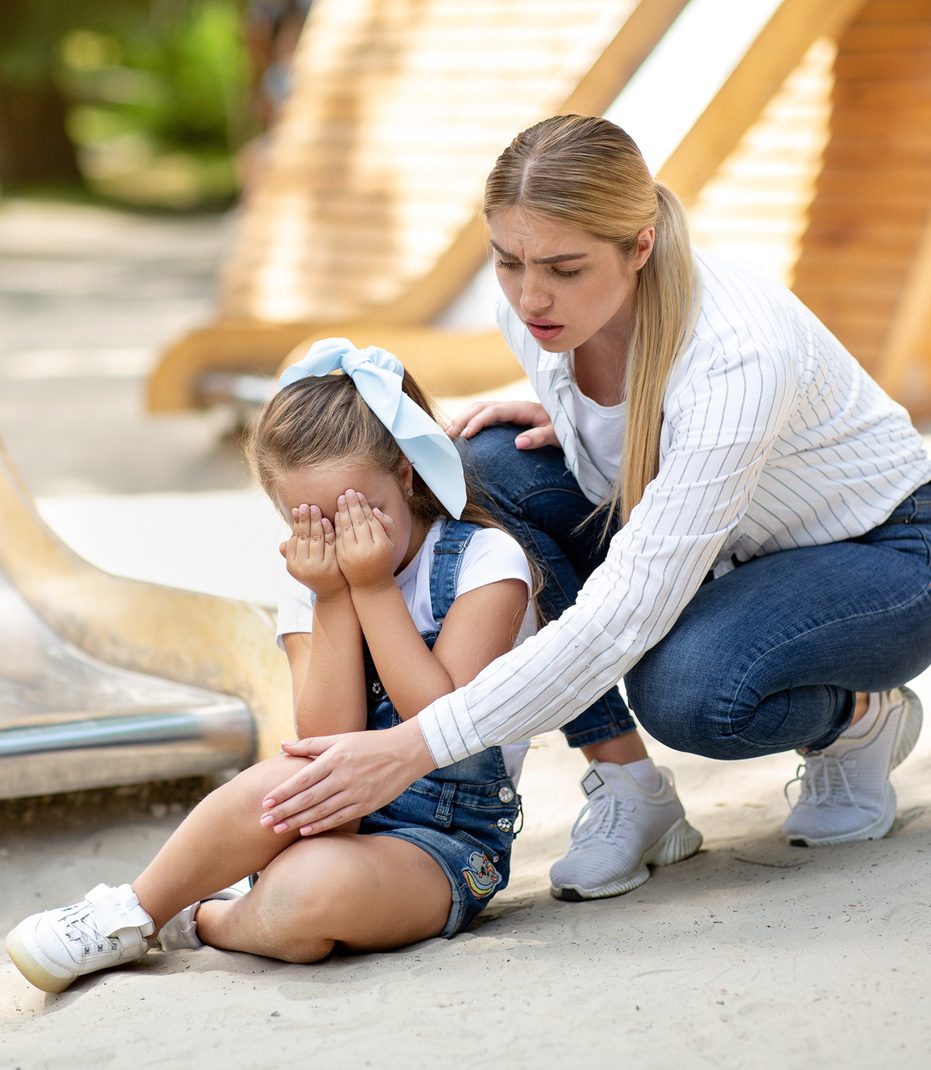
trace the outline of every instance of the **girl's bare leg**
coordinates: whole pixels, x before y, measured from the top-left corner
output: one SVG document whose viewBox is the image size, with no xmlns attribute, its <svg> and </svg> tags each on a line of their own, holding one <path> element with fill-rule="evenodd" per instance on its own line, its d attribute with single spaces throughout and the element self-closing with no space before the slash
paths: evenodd
<svg viewBox="0 0 931 1070">
<path fill-rule="evenodd" d="M 452 901 L 450 885 L 441 867 L 422 849 L 395 837 L 333 832 L 294 843 L 270 863 L 250 893 L 233 901 L 208 901 L 198 909 L 197 937 L 213 947 L 253 953 L 292 962 L 314 962 L 327 956 L 337 944 L 355 951 L 387 950 L 438 935 L 446 924 Z"/>
<path fill-rule="evenodd" d="M 244 771 L 203 799 L 172 835 L 150 864 L 132 885 L 141 905 L 153 919 L 157 931 L 172 917 L 186 906 L 233 883 L 254 871 L 261 869 L 299 838 L 298 832 L 276 834 L 260 825 L 263 798 L 272 789 L 294 774 L 308 760 L 281 755 L 260 763 Z"/>
</svg>

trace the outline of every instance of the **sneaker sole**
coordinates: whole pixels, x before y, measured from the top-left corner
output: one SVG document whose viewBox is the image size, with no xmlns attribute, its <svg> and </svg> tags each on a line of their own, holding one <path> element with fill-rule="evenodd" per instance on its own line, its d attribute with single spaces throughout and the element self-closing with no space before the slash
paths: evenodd
<svg viewBox="0 0 931 1070">
<path fill-rule="evenodd" d="M 73 981 L 76 977 L 64 978 L 58 977 L 48 972 L 34 957 L 28 949 L 19 935 L 15 927 L 8 935 L 5 942 L 6 950 L 12 962 L 25 978 L 36 987 L 45 992 L 56 994 L 63 992 Z"/>
<path fill-rule="evenodd" d="M 643 855 L 637 868 L 628 876 L 623 879 L 589 889 L 577 885 L 551 886 L 551 896 L 561 900 L 574 902 L 613 897 L 632 891 L 650 878 L 650 867 L 670 865 L 684 860 L 697 853 L 703 842 L 701 833 L 690 825 L 685 818 L 681 818 L 650 848 Z"/>
<path fill-rule="evenodd" d="M 890 784 L 885 806 L 879 818 L 870 825 L 858 830 L 830 837 L 790 837 L 789 845 L 804 847 L 839 845 L 845 843 L 879 839 L 885 837 L 891 829 L 896 817 L 897 801 L 894 789 Z M 914 748 L 920 735 L 923 721 L 922 705 L 916 694 L 907 687 L 901 687 L 906 711 L 899 724 L 898 735 L 893 749 L 890 771 L 902 763 Z"/>
</svg>

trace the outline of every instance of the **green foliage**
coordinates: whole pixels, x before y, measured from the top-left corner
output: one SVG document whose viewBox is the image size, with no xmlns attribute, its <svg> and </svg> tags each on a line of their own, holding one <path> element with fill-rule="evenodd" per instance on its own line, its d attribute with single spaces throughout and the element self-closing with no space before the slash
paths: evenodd
<svg viewBox="0 0 931 1070">
<path fill-rule="evenodd" d="M 0 0 L 0 83 L 24 91 L 60 93 L 68 107 L 67 130 L 91 179 L 108 151 L 118 156 L 132 143 L 137 161 L 162 155 L 200 157 L 212 168 L 218 159 L 228 158 L 249 137 L 248 78 L 241 28 L 243 0 Z"/>
</svg>

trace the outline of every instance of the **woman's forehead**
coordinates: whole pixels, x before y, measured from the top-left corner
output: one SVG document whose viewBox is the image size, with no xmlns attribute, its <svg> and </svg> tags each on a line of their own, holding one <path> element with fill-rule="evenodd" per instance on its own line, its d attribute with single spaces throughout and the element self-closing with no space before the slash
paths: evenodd
<svg viewBox="0 0 931 1070">
<path fill-rule="evenodd" d="M 572 252 L 586 252 L 605 243 L 578 227 L 519 206 L 497 210 L 488 217 L 488 224 L 492 243 L 500 251 L 521 255 L 527 250 L 534 256 L 560 255 Z"/>
</svg>

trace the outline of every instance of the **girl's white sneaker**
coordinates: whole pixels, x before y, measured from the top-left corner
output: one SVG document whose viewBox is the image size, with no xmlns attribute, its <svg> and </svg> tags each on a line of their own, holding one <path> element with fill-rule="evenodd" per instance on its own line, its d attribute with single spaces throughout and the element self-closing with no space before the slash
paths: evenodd
<svg viewBox="0 0 931 1070">
<path fill-rule="evenodd" d="M 61 993 L 77 978 L 89 973 L 135 961 L 148 951 L 148 938 L 154 931 L 154 922 L 140 905 L 129 883 L 113 888 L 101 883 L 90 891 L 83 900 L 73 905 L 34 914 L 18 924 L 7 936 L 6 949 L 14 964 L 33 985 L 49 993 Z"/>
</svg>

